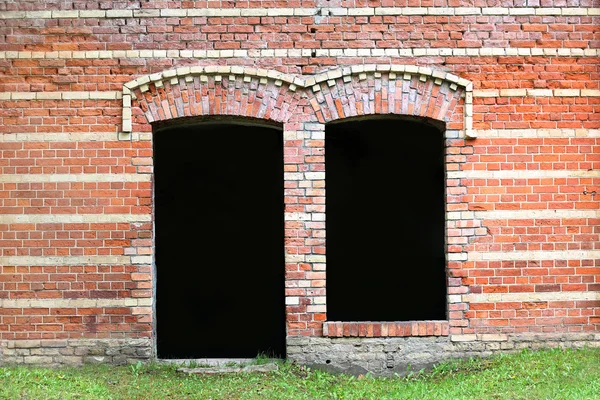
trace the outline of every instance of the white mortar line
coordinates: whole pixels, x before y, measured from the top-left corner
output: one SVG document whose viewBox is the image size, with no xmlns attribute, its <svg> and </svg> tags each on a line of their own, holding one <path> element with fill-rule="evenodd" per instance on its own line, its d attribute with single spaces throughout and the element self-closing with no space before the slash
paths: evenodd
<svg viewBox="0 0 600 400">
<path fill-rule="evenodd" d="M 493 211 L 475 211 L 474 215 L 476 219 L 487 220 L 520 220 L 543 219 L 590 219 L 600 218 L 600 210 L 495 210 Z"/>
<path fill-rule="evenodd" d="M 0 59 L 81 59 L 148 58 L 152 59 L 163 58 L 215 59 L 224 58 L 264 58 L 313 57 L 313 53 L 317 57 L 424 57 L 439 56 L 470 56 L 474 57 L 485 56 L 532 56 L 587 57 L 598 57 L 600 49 L 590 48 L 523 48 L 501 47 L 483 47 L 479 48 L 403 48 L 375 49 L 371 48 L 355 49 L 342 48 L 324 49 L 246 49 L 234 50 L 115 50 L 93 51 L 63 51 L 41 52 L 19 51 L 0 51 Z"/>
<path fill-rule="evenodd" d="M 600 97 L 600 90 L 592 89 L 475 89 L 473 92 L 473 96 L 478 98 L 503 97 Z"/>
<path fill-rule="evenodd" d="M 98 308 L 121 307 L 148 307 L 152 305 L 152 298 L 132 298 L 110 299 L 89 299 L 84 299 L 0 299 L 0 308 Z"/>
<path fill-rule="evenodd" d="M 470 251 L 468 254 L 468 261 L 503 261 L 540 260 L 566 260 L 587 259 L 594 260 L 600 258 L 600 250 L 565 250 L 563 251 L 512 251 L 490 252 Z"/>
<path fill-rule="evenodd" d="M 600 129 L 491 129 L 487 130 L 474 130 L 478 138 L 503 138 L 501 139 L 510 138 L 570 138 L 593 137 L 600 137 Z"/>
<path fill-rule="evenodd" d="M 533 16 L 537 15 L 548 16 L 594 16 L 600 14 L 600 8 L 558 7 L 516 7 L 512 8 L 504 7 L 355 7 L 348 8 L 342 7 L 304 8 L 241 8 L 237 8 L 147 9 L 73 10 L 16 11 L 0 11 L 0 19 L 62 19 L 89 18 L 100 19 L 127 18 L 220 17 L 271 16 L 328 16 L 371 16 L 375 15 L 398 16 L 404 15 L 413 16 L 482 16 Z"/>
<path fill-rule="evenodd" d="M 52 265 L 60 266 L 67 265 L 128 265 L 132 264 L 132 259 L 136 257 L 124 256 L 6 256 L 4 257 L 0 257 L 0 265 L 7 266 L 16 266 L 33 265 L 37 266 Z"/>
<path fill-rule="evenodd" d="M 87 174 L 10 174 L 0 175 L 0 183 L 18 183 L 39 182 L 43 183 L 50 182 L 151 182 L 151 174 L 132 174 L 128 173 L 118 174 L 97 174 L 91 173 Z"/>
<path fill-rule="evenodd" d="M 462 295 L 462 301 L 469 303 L 486 303 L 509 302 L 532 302 L 541 301 L 545 302 L 556 301 L 575 301 L 596 300 L 600 300 L 600 292 L 563 291 L 561 292 L 530 292 L 508 293 L 494 293 L 470 294 Z"/>
<path fill-rule="evenodd" d="M 78 132 L 70 133 L 71 132 L 43 133 L 6 133 L 0 134 L 0 142 L 93 142 L 100 141 L 111 142 L 118 141 L 116 128 L 114 132 L 106 132 L 82 133 Z M 151 133 L 147 134 L 151 137 Z"/>
<path fill-rule="evenodd" d="M 514 170 L 502 170 L 498 171 L 492 170 L 464 170 L 460 171 L 451 171 L 447 172 L 447 177 L 450 179 L 529 179 L 552 178 L 595 178 L 600 177 L 600 170 Z"/>
<path fill-rule="evenodd" d="M 44 92 L 6 92 L 0 93 L 0 100 L 78 100 L 115 100 L 122 99 L 122 92 L 118 91 L 92 91 L 62 92 L 56 91 L 52 92 L 46 91 Z"/>
<path fill-rule="evenodd" d="M 4 215 L 0 218 L 0 222 L 4 224 L 37 224 L 48 223 L 57 224 L 80 223 L 137 223 L 152 222 L 152 214 L 10 214 Z"/>
</svg>

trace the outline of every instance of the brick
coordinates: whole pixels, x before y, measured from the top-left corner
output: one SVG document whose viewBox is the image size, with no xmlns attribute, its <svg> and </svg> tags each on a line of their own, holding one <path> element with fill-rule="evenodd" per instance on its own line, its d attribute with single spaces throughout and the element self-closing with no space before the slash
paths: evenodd
<svg viewBox="0 0 600 400">
<path fill-rule="evenodd" d="M 187 10 L 183 9 L 161 9 L 159 14 L 163 17 L 183 17 L 187 16 Z"/>
<path fill-rule="evenodd" d="M 17 340 L 12 343 L 12 347 L 15 348 L 22 349 L 26 349 L 37 348 L 41 346 L 41 342 L 38 340 Z"/>
<path fill-rule="evenodd" d="M 109 18 L 132 18 L 133 16 L 133 10 L 107 10 L 106 13 L 106 17 Z"/>
<path fill-rule="evenodd" d="M 481 334 L 479 338 L 479 340 L 486 342 L 504 342 L 508 340 L 508 336 L 507 335 L 497 334 Z"/>
<path fill-rule="evenodd" d="M 559 8 L 549 8 L 543 7 L 545 8 L 536 8 L 536 15 L 560 15 L 561 13 L 561 9 Z"/>
<path fill-rule="evenodd" d="M 63 10 L 50 6 L 38 11 L 18 2 L 0 13 L 13 30 L 4 35 L 11 48 L 0 53 L 7 78 L 0 83 L 1 119 L 0 211 L 3 215 L 0 229 L 2 292 L 10 295 L 0 300 L 0 313 L 16 320 L 43 318 L 41 323 L 8 326 L 8 337 L 35 338 L 19 349 L 9 339 L 3 361 L 14 358 L 18 362 L 60 363 L 123 362 L 151 351 L 151 344 L 137 352 L 137 336 L 152 337 L 153 277 L 153 127 L 188 117 L 251 117 L 277 124 L 284 130 L 286 304 L 289 354 L 310 358 L 316 345 L 323 356 L 335 340 L 371 340 L 384 347 L 400 336 L 406 345 L 427 335 L 456 352 L 489 352 L 580 340 L 593 343 L 596 317 L 588 314 L 598 300 L 597 268 L 598 250 L 589 244 L 597 242 L 596 158 L 600 128 L 598 121 L 597 47 L 588 32 L 590 16 L 598 16 L 598 8 L 557 6 L 455 7 L 380 4 L 322 7 L 220 8 L 210 5 L 202 8 L 122 9 L 107 2 L 101 9 Z M 325 163 L 326 124 L 337 119 L 390 113 L 432 118 L 445 127 L 447 231 L 448 321 L 370 322 L 327 322 L 327 167 Z M 39 43 L 24 43 L 21 31 L 31 26 L 34 19 Z M 111 338 L 65 339 L 83 333 Z M 63 318 L 85 319 L 88 324 L 55 322 Z M 402 350 L 388 350 L 393 366 Z M 241 193 L 235 203 L 244 208 L 245 193 Z M 79 39 L 90 36 L 100 38 L 98 43 Z M 252 171 L 244 171 L 244 179 L 252 179 Z M 402 179 L 394 184 L 404 190 Z"/>
<path fill-rule="evenodd" d="M 524 89 L 503 89 L 499 91 L 499 95 L 502 97 L 510 97 L 514 96 L 521 97 L 525 96 L 528 92 Z"/>
<path fill-rule="evenodd" d="M 355 16 L 362 16 L 375 15 L 375 9 L 371 8 L 356 8 L 354 9 L 349 9 L 348 11 L 348 15 Z"/>
<path fill-rule="evenodd" d="M 140 9 L 138 10 L 133 10 L 133 16 L 137 18 L 142 17 L 159 17 L 160 15 L 160 10 L 156 9 Z"/>
<path fill-rule="evenodd" d="M 453 342 L 473 342 L 477 340 L 477 335 L 473 334 L 465 334 L 461 335 L 451 335 L 449 339 Z"/>
<path fill-rule="evenodd" d="M 580 91 L 576 89 L 555 89 L 554 91 L 554 95 L 557 96 L 576 97 L 580 96 Z"/>
<path fill-rule="evenodd" d="M 75 10 L 52 10 L 52 18 L 78 18 L 79 16 L 79 11 Z"/>
</svg>

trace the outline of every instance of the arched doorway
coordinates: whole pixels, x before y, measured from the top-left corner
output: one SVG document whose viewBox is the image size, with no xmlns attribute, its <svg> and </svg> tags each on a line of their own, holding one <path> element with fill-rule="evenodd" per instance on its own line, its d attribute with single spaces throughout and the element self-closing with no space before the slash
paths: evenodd
<svg viewBox="0 0 600 400">
<path fill-rule="evenodd" d="M 157 352 L 159 358 L 250 358 L 262 353 L 278 357 L 285 356 L 284 253 L 283 142 L 281 126 L 222 120 L 185 125 L 172 123 L 153 127 L 155 211 L 156 287 L 156 312 Z"/>
</svg>

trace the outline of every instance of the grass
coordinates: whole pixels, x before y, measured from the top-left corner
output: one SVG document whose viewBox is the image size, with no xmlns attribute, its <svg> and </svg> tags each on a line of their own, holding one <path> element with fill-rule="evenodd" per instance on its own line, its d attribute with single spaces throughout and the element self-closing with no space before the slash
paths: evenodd
<svg viewBox="0 0 600 400">
<path fill-rule="evenodd" d="M 600 399 L 600 349 L 524 351 L 516 354 L 503 354 L 491 358 L 448 362 L 439 365 L 429 372 L 413 374 L 407 377 L 379 378 L 336 375 L 309 369 L 289 363 L 281 363 L 279 371 L 266 374 L 245 374 L 214 376 L 187 375 L 176 372 L 176 367 L 156 364 L 115 367 L 101 365 L 56 369 L 13 367 L 0 368 L 0 399 L 254 399 L 491 399 Z"/>
</svg>

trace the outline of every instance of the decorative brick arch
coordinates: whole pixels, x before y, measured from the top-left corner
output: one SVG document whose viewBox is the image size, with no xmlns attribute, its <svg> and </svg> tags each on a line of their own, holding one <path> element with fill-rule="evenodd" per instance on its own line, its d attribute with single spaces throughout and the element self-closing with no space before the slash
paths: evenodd
<svg viewBox="0 0 600 400">
<path fill-rule="evenodd" d="M 472 128 L 472 82 L 455 75 L 430 68 L 407 65 L 368 65 L 343 66 L 310 76 L 294 76 L 275 71 L 242 66 L 202 66 L 182 67 L 139 77 L 123 87 L 123 139 L 127 140 L 134 130 L 132 124 L 134 110 L 137 124 L 135 131 L 149 128 L 143 124 L 178 118 L 201 116 L 215 116 L 250 117 L 282 123 L 284 131 L 285 163 L 284 177 L 287 193 L 285 208 L 286 244 L 286 309 L 288 338 L 308 336 L 335 336 L 341 334 L 336 321 L 327 321 L 325 281 L 325 170 L 324 157 L 325 123 L 348 117 L 391 114 L 430 118 L 446 122 L 447 146 L 452 148 L 446 159 L 448 171 L 459 171 L 470 151 L 465 139 L 475 138 Z M 447 195 L 448 321 L 438 321 L 431 327 L 434 335 L 463 334 L 465 305 L 459 295 L 468 289 L 458 274 L 467 258 L 467 247 L 475 236 L 484 236 L 486 232 L 461 198 L 467 188 L 454 182 L 448 185 Z M 419 322 L 401 325 L 412 336 L 416 325 L 419 335 L 429 335 L 429 326 L 422 332 Z M 151 134 L 142 137 L 150 141 Z"/>
<path fill-rule="evenodd" d="M 472 82 L 447 72 L 410 65 L 355 65 L 331 70 L 312 76 L 295 76 L 271 70 L 237 66 L 202 66 L 182 67 L 140 77 L 125 84 L 123 90 L 123 133 L 132 133 L 132 107 L 139 107 L 148 122 L 153 122 L 189 116 L 222 115 L 245 116 L 282 122 L 287 122 L 294 112 L 299 100 L 306 95 L 320 123 L 348 117 L 373 114 L 398 114 L 433 118 L 449 123 L 449 129 L 463 129 L 466 138 L 475 138 L 475 133 L 472 128 Z M 464 96 L 464 103 L 459 102 Z"/>
<path fill-rule="evenodd" d="M 255 68 L 220 66 L 195 66 L 178 68 L 140 77 L 125 84 L 123 90 L 123 132 L 128 133 L 132 132 L 132 114 L 131 107 L 139 107 L 149 123 L 185 117 L 214 115 L 218 116 L 227 115 L 258 118 L 280 122 L 286 122 L 292 114 L 301 96 L 296 90 L 300 81 L 294 83 L 294 77 L 279 72 Z"/>
<path fill-rule="evenodd" d="M 430 118 L 447 122 L 449 129 L 464 129 L 467 138 L 474 137 L 472 126 L 472 84 L 468 81 L 452 74 L 424 67 L 406 65 L 361 65 L 333 70 L 307 79 L 304 84 L 312 89 L 307 92 L 311 105 L 319 122 L 324 123 L 343 118 L 376 114 L 395 114 Z M 459 104 L 461 97 L 465 98 L 464 104 Z"/>
</svg>

